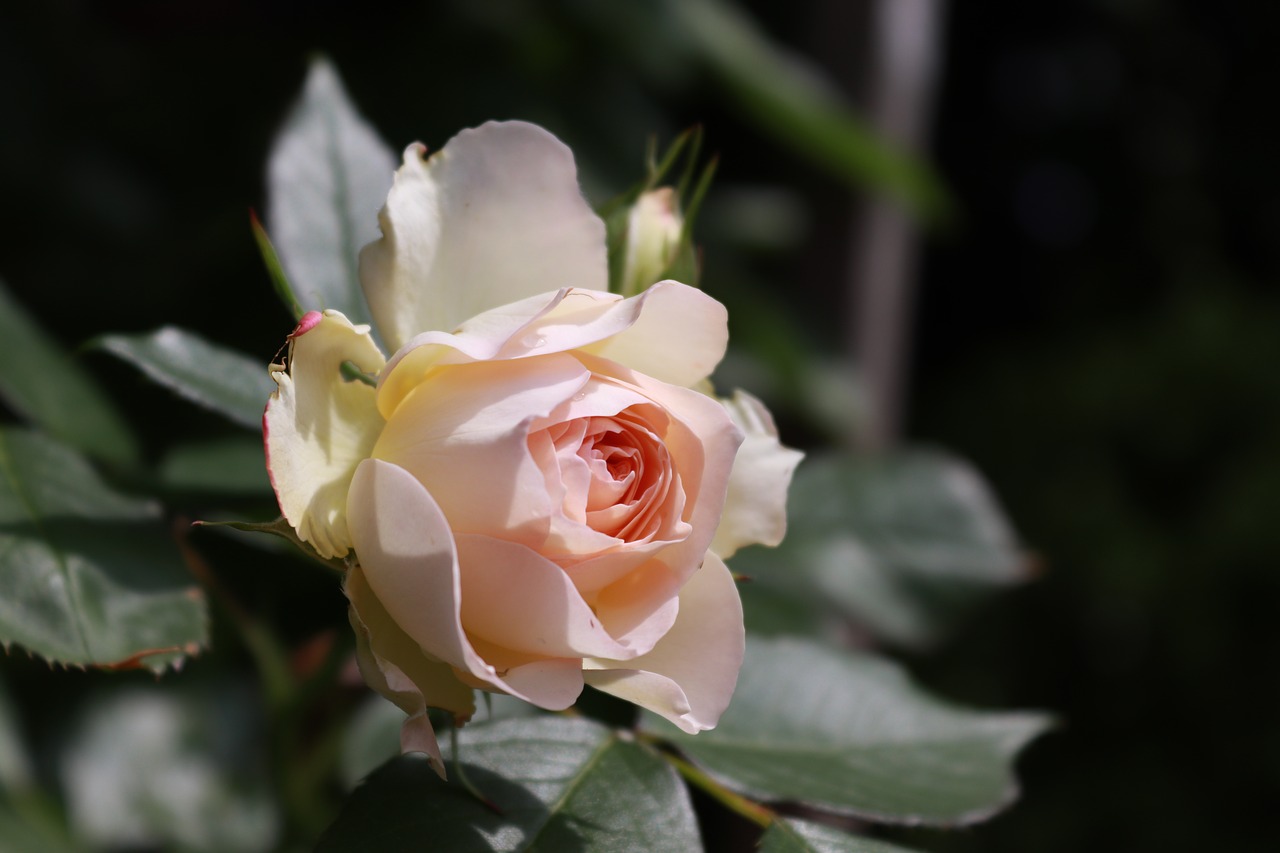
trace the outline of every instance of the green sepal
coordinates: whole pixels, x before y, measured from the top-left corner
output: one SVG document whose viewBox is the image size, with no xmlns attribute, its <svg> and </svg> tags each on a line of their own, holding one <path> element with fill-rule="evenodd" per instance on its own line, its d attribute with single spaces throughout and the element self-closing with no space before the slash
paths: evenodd
<svg viewBox="0 0 1280 853">
<path fill-rule="evenodd" d="M 305 312 L 296 296 L 275 248 L 255 211 L 250 210 L 250 222 L 254 237 L 275 292 L 296 320 L 300 320 Z"/>
<path fill-rule="evenodd" d="M 656 154 L 656 143 L 651 139 L 646 158 L 646 176 L 631 187 L 598 207 L 597 212 L 605 222 L 610 291 L 627 296 L 636 295 L 625 291 L 622 279 L 625 269 L 629 221 L 632 208 L 643 193 L 657 188 L 682 160 L 681 175 L 674 187 L 678 212 L 684 218 L 679 246 L 672 261 L 655 281 L 671 278 L 696 287 L 700 278 L 700 263 L 692 235 L 694 220 L 717 167 L 717 158 L 713 158 L 699 172 L 697 167 L 704 133 L 700 125 L 682 132 L 668 147 L 659 159 Z"/>
<path fill-rule="evenodd" d="M 351 556 L 344 559 L 322 557 L 313 547 L 298 536 L 295 530 L 283 516 L 269 522 L 221 521 L 195 521 L 192 526 L 214 528 L 223 527 L 245 532 L 262 533 L 273 535 L 288 541 L 307 556 L 337 571 L 344 572 L 355 562 Z"/>
</svg>

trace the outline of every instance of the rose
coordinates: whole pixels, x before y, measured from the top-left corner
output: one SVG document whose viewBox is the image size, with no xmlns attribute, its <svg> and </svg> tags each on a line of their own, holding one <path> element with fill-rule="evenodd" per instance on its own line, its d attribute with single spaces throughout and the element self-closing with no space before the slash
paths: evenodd
<svg viewBox="0 0 1280 853">
<path fill-rule="evenodd" d="M 691 733 L 714 726 L 732 694 L 744 647 L 741 604 L 722 558 L 749 542 L 777 543 L 785 527 L 784 496 L 798 454 L 781 448 L 764 407 L 744 394 L 725 404 L 700 391 L 728 342 L 725 310 L 717 301 L 681 283 L 662 282 L 629 299 L 608 292 L 603 226 L 579 194 L 572 156 L 558 140 L 533 125 L 505 122 L 463 132 L 428 161 L 411 145 L 379 219 L 384 236 L 361 252 L 361 283 L 383 340 L 396 354 L 386 362 L 368 327 L 355 325 L 338 312 L 308 313 L 290 337 L 287 369 L 273 371 L 278 386 L 263 417 L 268 466 L 284 518 L 320 557 L 347 557 L 345 584 L 361 670 L 369 684 L 407 712 L 401 747 L 428 753 L 444 774 L 426 708 L 443 708 L 462 723 L 474 713 L 473 688 L 510 693 L 547 709 L 567 708 L 587 683 L 653 710 Z M 342 373 L 347 362 L 377 381 L 376 388 Z"/>
<path fill-rule="evenodd" d="M 679 211 L 676 191 L 670 187 L 660 187 L 640 193 L 629 211 L 627 218 L 627 240 L 619 289 L 624 294 L 629 295 L 637 293 L 658 280 L 662 273 L 670 268 L 679 250 L 684 227 L 684 220 Z"/>
</svg>

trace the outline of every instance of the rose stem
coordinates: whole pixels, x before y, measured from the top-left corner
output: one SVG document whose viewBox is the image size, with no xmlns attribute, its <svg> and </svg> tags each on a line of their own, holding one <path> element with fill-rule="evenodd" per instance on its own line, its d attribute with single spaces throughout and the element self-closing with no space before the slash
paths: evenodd
<svg viewBox="0 0 1280 853">
<path fill-rule="evenodd" d="M 239 638 L 253 661 L 262 684 L 268 719 L 273 777 L 283 796 L 286 814 L 297 831 L 313 839 L 327 825 L 329 818 L 326 808 L 321 804 L 319 784 L 310 777 L 291 772 L 299 758 L 300 746 L 297 727 L 291 719 L 293 700 L 298 690 L 298 685 L 290 670 L 287 654 L 270 629 L 255 617 L 227 590 L 204 559 L 187 540 L 184 522 L 180 518 L 175 524 L 179 549 L 190 571 L 209 593 L 213 602 L 237 631 Z"/>
<path fill-rule="evenodd" d="M 453 770 L 460 784 L 477 800 L 494 813 L 500 816 L 504 814 L 500 807 L 481 792 L 471 781 L 465 772 L 461 763 L 458 736 L 458 727 L 455 725 L 450 728 L 450 735 Z"/>
<path fill-rule="evenodd" d="M 661 756 L 674 767 L 687 782 L 697 787 L 731 811 L 764 828 L 768 828 L 776 818 L 776 814 L 771 810 L 727 789 L 702 771 L 683 759 L 664 751 Z"/>
</svg>

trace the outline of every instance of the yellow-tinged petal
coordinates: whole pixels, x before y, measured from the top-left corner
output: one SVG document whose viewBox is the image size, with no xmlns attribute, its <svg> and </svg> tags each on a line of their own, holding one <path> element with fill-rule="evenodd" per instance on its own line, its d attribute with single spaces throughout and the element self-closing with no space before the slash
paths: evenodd
<svg viewBox="0 0 1280 853">
<path fill-rule="evenodd" d="M 372 340 L 368 326 L 351 324 L 339 311 L 309 312 L 289 338 L 288 367 L 271 372 L 278 387 L 268 402 L 263 420 L 268 470 L 282 513 L 303 539 L 325 558 L 346 556 L 351 546 L 346 519 L 347 492 L 357 464 L 369 455 L 383 426 L 372 386 L 342 378 L 341 365 L 350 360 L 363 372 L 376 376 L 386 361 Z"/>
<path fill-rule="evenodd" d="M 781 542 L 786 532 L 786 499 L 793 473 L 804 453 L 780 445 L 776 427 L 769 412 L 757 398 L 739 389 L 731 400 L 722 400 L 726 410 L 746 436 L 733 463 L 725 506 L 710 548 L 723 559 L 728 559 L 738 548 L 753 544 L 775 546 Z"/>
<path fill-rule="evenodd" d="M 551 133 L 525 122 L 492 122 L 458 134 L 433 156 L 424 160 L 425 146 L 410 145 L 379 219 L 383 237 L 362 250 L 359 269 L 364 292 L 384 341 L 395 351 L 423 330 L 451 330 L 477 314 L 541 293 L 567 287 L 603 290 L 608 286 L 604 225 L 580 194 L 572 152 Z"/>
<path fill-rule="evenodd" d="M 429 658 L 395 623 L 370 589 L 361 569 L 353 566 L 345 575 L 344 590 L 350 602 L 349 618 L 357 639 L 357 660 L 366 683 L 409 715 L 402 727 L 400 751 L 427 753 L 434 770 L 444 779 L 445 771 L 438 744 L 427 713 L 429 706 L 451 711 L 459 724 L 469 719 L 475 710 L 473 689 L 459 681 L 450 665 Z"/>
<path fill-rule="evenodd" d="M 595 659 L 584 660 L 584 679 L 589 685 L 659 714 L 690 734 L 715 727 L 729 703 L 743 659 L 745 644 L 742 606 L 731 573 L 720 559 L 709 552 L 703 565 L 679 592 L 679 612 L 674 625 L 649 653 L 624 662 Z"/>
<path fill-rule="evenodd" d="M 378 459 L 366 459 L 357 469 L 349 499 L 352 535 L 368 585 L 396 625 L 431 659 L 449 664 L 464 683 L 494 691 L 505 692 L 549 710 L 562 710 L 572 704 L 582 690 L 582 675 L 578 658 L 554 658 L 492 662 L 478 652 L 463 627 L 461 615 L 462 586 L 456 543 L 442 510 L 421 483 L 401 467 Z"/>
<path fill-rule="evenodd" d="M 453 332 L 429 331 L 417 335 L 393 356 L 379 385 L 379 408 L 387 418 L 428 371 L 445 364 L 473 361 L 522 359 L 575 350 L 613 360 L 636 372 L 672 385 L 691 387 L 707 377 L 724 356 L 728 339 L 727 313 L 723 305 L 697 289 L 672 281 L 658 283 L 628 300 L 610 292 L 577 289 L 539 294 L 470 318 Z"/>
<path fill-rule="evenodd" d="M 544 478 L 528 448 L 529 423 L 536 418 L 545 417 L 580 390 L 590 377 L 585 368 L 568 354 L 556 354 L 536 362 L 486 362 L 452 366 L 436 371 L 414 388 L 390 418 L 371 455 L 407 470 L 430 492 L 454 532 L 496 535 L 536 547 L 547 537 L 552 509 Z"/>
</svg>

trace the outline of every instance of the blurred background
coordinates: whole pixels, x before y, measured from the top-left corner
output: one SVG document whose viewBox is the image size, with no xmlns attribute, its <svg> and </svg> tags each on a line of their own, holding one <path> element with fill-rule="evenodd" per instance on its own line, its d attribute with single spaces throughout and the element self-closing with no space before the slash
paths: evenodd
<svg viewBox="0 0 1280 853">
<path fill-rule="evenodd" d="M 330 55 L 363 113 L 396 149 L 418 138 L 437 149 L 457 130 L 493 118 L 521 117 L 545 125 L 573 147 L 592 201 L 620 192 L 642 174 L 646 143 L 700 123 L 720 169 L 699 221 L 707 291 L 729 304 L 738 350 L 728 372 L 770 400 L 789 444 L 928 442 L 960 453 L 984 473 L 1032 555 L 1033 580 L 990 601 L 934 648 L 900 650 L 915 674 L 938 693 L 969 704 L 1052 709 L 1063 728 L 1033 745 L 1020 764 L 1024 797 L 1007 815 L 965 832 L 903 831 L 893 836 L 936 851 L 1271 850 L 1280 784 L 1280 735 L 1273 689 L 1280 639 L 1273 613 L 1280 598 L 1280 420 L 1280 168 L 1270 114 L 1280 76 L 1275 50 L 1280 11 L 1274 4 L 1090 0 L 1060 5 L 843 0 L 591 3 L 587 0 L 342 4 L 331 2 L 47 2 L 0 8 L 0 274 L 19 300 L 69 347 L 105 331 L 141 332 L 175 322 L 270 361 L 292 323 L 272 295 L 248 227 L 248 209 L 262 207 L 265 156 L 315 51 Z M 101 354 L 86 360 L 123 404 L 156 460 L 177 436 L 216 435 L 221 426 Z M 22 713 L 38 742 L 62 724 L 58 701 L 95 676 L 52 672 L 13 656 L 8 662 Z M 826 401 L 796 400 L 777 362 L 835 377 Z M 333 599 L 296 627 L 298 637 L 343 619 L 341 598 Z M 860 396 L 834 366 L 862 364 Z M 867 143 L 869 127 L 891 141 Z"/>
</svg>

